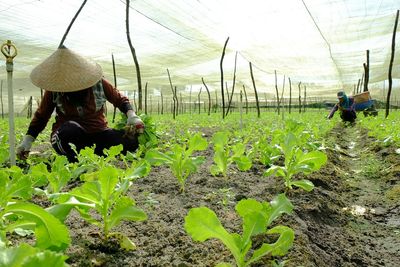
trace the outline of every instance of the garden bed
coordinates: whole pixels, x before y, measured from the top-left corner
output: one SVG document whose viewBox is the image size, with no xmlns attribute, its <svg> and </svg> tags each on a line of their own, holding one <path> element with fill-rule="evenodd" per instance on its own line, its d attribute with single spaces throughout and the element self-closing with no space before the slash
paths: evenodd
<svg viewBox="0 0 400 267">
<path fill-rule="evenodd" d="M 397 266 L 400 261 L 400 207 L 398 199 L 391 197 L 394 185 L 398 185 L 400 180 L 399 157 L 394 148 L 378 146 L 365 130 L 358 127 L 343 128 L 339 125 L 330 132 L 328 138 L 339 146 L 334 149 L 327 149 L 328 161 L 320 170 L 307 177 L 317 186 L 310 193 L 299 189 L 288 192 L 287 196 L 295 207 L 291 215 L 284 214 L 277 223 L 292 227 L 295 232 L 295 242 L 288 255 L 278 260 L 289 260 L 284 266 Z M 102 243 L 98 235 L 98 228 L 85 222 L 77 213 L 71 213 L 66 222 L 71 234 L 72 243 L 65 253 L 70 257 L 67 262 L 72 266 L 213 266 L 222 261 L 234 263 L 233 257 L 219 240 L 209 240 L 202 243 L 193 241 L 184 229 L 184 218 L 192 207 L 206 206 L 215 211 L 227 231 L 241 233 L 241 219 L 235 212 L 234 206 L 240 200 L 246 198 L 254 198 L 260 201 L 270 201 L 275 196 L 285 190 L 282 179 L 263 176 L 265 166 L 255 165 L 250 171 L 241 172 L 231 167 L 228 178 L 211 176 L 209 169 L 212 163 L 213 149 L 200 152 L 207 159 L 198 172 L 190 176 L 186 183 L 186 193 L 180 193 L 177 180 L 166 166 L 153 167 L 149 175 L 134 182 L 129 194 L 148 215 L 148 220 L 141 222 L 124 222 L 115 230 L 123 233 L 135 242 L 137 249 L 133 251 L 124 251 L 112 245 Z M 262 235 L 253 240 L 254 249 L 268 239 L 272 243 L 274 237 Z M 269 257 L 267 257 L 253 266 L 269 266 Z M 371 163 L 381 167 L 374 169 Z M 208 128 L 202 132 L 211 133 Z"/>
</svg>

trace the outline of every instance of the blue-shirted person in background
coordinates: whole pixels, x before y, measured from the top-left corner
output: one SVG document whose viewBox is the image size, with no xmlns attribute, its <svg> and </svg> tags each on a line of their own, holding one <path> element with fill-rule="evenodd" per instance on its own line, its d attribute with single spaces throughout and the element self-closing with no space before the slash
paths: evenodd
<svg viewBox="0 0 400 267">
<path fill-rule="evenodd" d="M 328 114 L 328 119 L 330 119 L 333 117 L 335 112 L 339 110 L 340 112 L 340 116 L 343 121 L 347 121 L 351 123 L 354 123 L 356 118 L 357 118 L 354 99 L 353 97 L 349 97 L 342 91 L 341 91 L 337 93 L 337 96 L 339 101 L 332 109 L 329 115 Z"/>
</svg>

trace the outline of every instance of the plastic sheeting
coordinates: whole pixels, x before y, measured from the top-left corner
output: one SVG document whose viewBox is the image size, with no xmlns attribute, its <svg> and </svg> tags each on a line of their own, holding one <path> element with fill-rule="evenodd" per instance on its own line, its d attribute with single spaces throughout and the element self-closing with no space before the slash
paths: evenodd
<svg viewBox="0 0 400 267">
<path fill-rule="evenodd" d="M 229 37 L 223 65 L 225 83 L 230 90 L 232 86 L 235 58 L 237 52 L 236 92 L 245 85 L 250 96 L 253 89 L 249 68 L 249 61 L 253 66 L 255 83 L 260 94 L 268 98 L 273 98 L 275 94 L 275 70 L 278 75 L 278 88 L 281 93 L 285 81 L 284 96 L 289 95 L 289 76 L 291 81 L 293 92 L 297 92 L 300 81 L 302 90 L 306 87 L 308 97 L 319 97 L 332 98 L 340 88 L 351 94 L 363 74 L 363 65 L 366 61 L 366 50 L 370 50 L 370 88 L 372 96 L 383 98 L 387 83 L 392 37 L 396 12 L 400 7 L 400 2 L 396 0 L 285 0 L 277 1 L 255 0 L 172 0 L 131 0 L 130 15 L 130 35 L 138 57 L 144 87 L 147 81 L 149 93 L 158 96 L 162 90 L 164 95 L 172 95 L 167 72 L 168 67 L 173 85 L 178 87 L 178 91 L 186 96 L 190 89 L 197 92 L 202 85 L 202 76 L 211 91 L 220 90 L 220 61 L 224 42 Z M 29 82 L 29 72 L 56 49 L 71 20 L 83 2 L 79 0 L 14 0 L 0 2 L 0 41 L 12 40 L 20 51 L 14 62 L 15 92 L 22 104 L 29 95 L 40 95 L 40 91 Z M 130 95 L 137 89 L 135 66 L 127 41 L 125 19 L 126 1 L 89 0 L 73 25 L 64 44 L 69 48 L 100 63 L 108 80 L 113 81 L 111 54 L 115 57 L 118 88 Z M 394 95 L 399 92 L 400 66 L 400 26 L 397 30 L 396 54 L 393 67 Z M 0 79 L 6 81 L 5 64 L 0 65 Z"/>
</svg>

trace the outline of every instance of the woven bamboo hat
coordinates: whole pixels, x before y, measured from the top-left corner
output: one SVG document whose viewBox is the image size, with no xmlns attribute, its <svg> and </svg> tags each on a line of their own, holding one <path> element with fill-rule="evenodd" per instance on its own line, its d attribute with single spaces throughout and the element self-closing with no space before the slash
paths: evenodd
<svg viewBox="0 0 400 267">
<path fill-rule="evenodd" d="M 100 65 L 87 59 L 86 59 L 65 47 L 62 46 L 40 64 L 33 69 L 30 75 L 32 83 L 42 89 L 55 92 L 73 92 L 85 89 L 90 87 L 97 83 L 102 78 L 102 69 Z"/>
</svg>

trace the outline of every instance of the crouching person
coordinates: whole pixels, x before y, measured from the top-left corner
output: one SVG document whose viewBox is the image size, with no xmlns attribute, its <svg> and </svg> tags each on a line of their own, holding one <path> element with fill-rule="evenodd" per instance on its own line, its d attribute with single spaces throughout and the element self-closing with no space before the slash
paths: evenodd
<svg viewBox="0 0 400 267">
<path fill-rule="evenodd" d="M 17 155 L 19 159 L 26 159 L 33 142 L 46 126 L 54 110 L 56 114 L 55 121 L 52 127 L 51 144 L 58 154 L 66 156 L 70 162 L 77 161 L 76 154 L 69 144 L 73 144 L 78 152 L 83 148 L 95 145 L 95 154 L 102 155 L 104 149 L 121 144 L 123 145 L 123 153 L 136 150 L 138 146 L 138 136 L 125 136 L 125 131 L 108 128 L 104 112 L 104 107 L 107 100 L 128 116 L 127 126 L 133 126 L 137 133 L 143 133 L 144 125 L 142 121 L 135 113 L 127 97 L 120 94 L 107 80 L 103 79 L 102 69 L 99 65 L 84 58 L 65 47 L 61 47 L 43 62 L 33 69 L 30 77 L 33 84 L 45 90 L 42 100 L 32 119 L 22 142 L 17 148 Z"/>
</svg>

